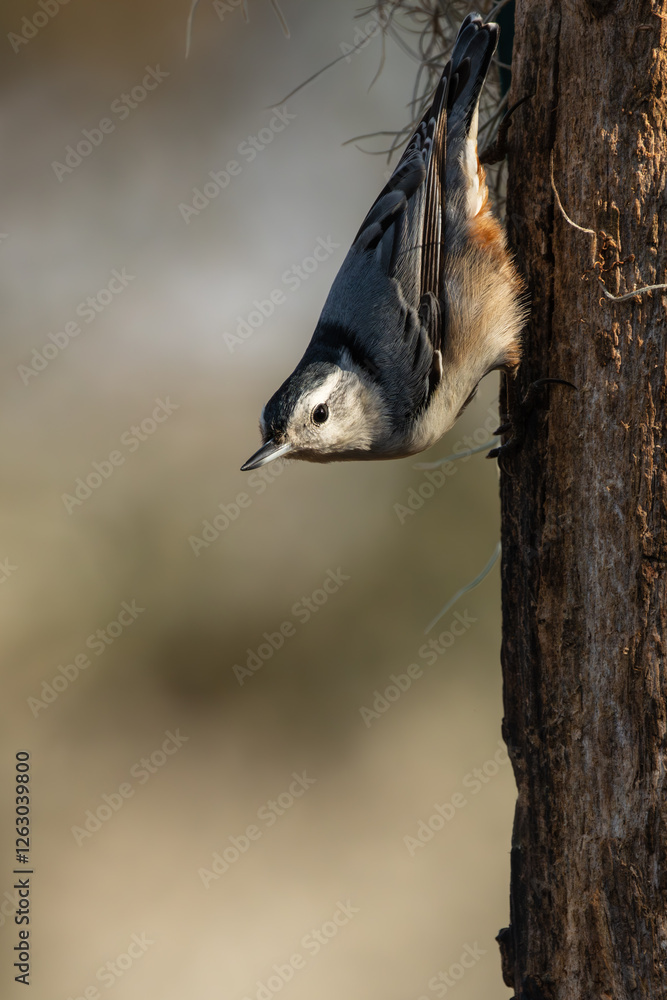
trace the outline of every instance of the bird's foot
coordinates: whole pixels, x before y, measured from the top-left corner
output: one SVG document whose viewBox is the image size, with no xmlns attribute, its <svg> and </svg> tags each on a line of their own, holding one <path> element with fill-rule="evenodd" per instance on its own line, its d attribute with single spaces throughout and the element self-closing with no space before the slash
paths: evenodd
<svg viewBox="0 0 667 1000">
<path fill-rule="evenodd" d="M 525 96 L 510 107 L 503 117 L 499 126 L 495 141 L 487 146 L 479 156 L 480 163 L 488 165 L 492 165 L 498 163 L 506 157 L 508 150 L 507 138 L 512 116 L 519 106 L 531 99 L 535 95 L 531 94 Z"/>
<path fill-rule="evenodd" d="M 501 467 L 505 471 L 504 460 L 521 448 L 526 436 L 526 429 L 528 420 L 535 407 L 539 393 L 545 385 L 562 385 L 567 386 L 578 391 L 574 384 L 564 379 L 545 377 L 537 380 L 530 385 L 524 397 L 511 417 L 503 417 L 503 421 L 493 434 L 499 436 L 512 432 L 511 436 L 506 442 L 490 451 L 486 457 L 490 459 L 497 458 Z"/>
</svg>

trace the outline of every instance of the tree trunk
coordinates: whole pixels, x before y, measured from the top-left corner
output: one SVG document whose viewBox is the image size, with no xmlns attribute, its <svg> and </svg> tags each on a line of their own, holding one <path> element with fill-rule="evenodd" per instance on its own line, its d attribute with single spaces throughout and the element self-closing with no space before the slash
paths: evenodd
<svg viewBox="0 0 667 1000">
<path fill-rule="evenodd" d="M 667 724 L 664 648 L 666 632 L 665 561 L 667 557 L 665 442 L 666 292 L 654 292 L 615 303 L 604 298 L 597 274 L 614 295 L 666 280 L 667 242 L 667 0 L 517 0 L 511 101 L 534 94 L 515 114 L 509 136 L 508 224 L 510 237 L 533 303 L 519 377 L 506 386 L 508 412 L 513 414 L 530 383 L 543 376 L 569 378 L 580 391 L 558 386 L 543 389 L 527 423 L 523 448 L 508 458 L 502 475 L 504 731 L 518 787 L 511 857 L 510 926 L 499 934 L 505 981 L 521 1000 L 613 1000 L 667 998 L 667 845 L 665 783 Z M 592 237 L 566 222 L 550 188 L 550 157 L 553 152 L 554 178 L 565 211 L 576 224 L 598 231 L 596 269 Z"/>
</svg>

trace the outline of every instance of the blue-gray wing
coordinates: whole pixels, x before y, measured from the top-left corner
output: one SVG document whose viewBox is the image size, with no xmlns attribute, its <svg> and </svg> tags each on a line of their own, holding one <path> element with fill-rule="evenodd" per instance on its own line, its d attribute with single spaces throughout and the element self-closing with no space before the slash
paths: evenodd
<svg viewBox="0 0 667 1000">
<path fill-rule="evenodd" d="M 497 43 L 498 29 L 496 24 L 484 24 L 479 14 L 471 13 L 461 25 L 450 60 L 444 70 L 430 106 L 422 118 L 389 181 L 371 208 L 357 234 L 353 246 L 377 254 L 384 273 L 400 284 L 404 297 L 433 324 L 428 333 L 434 350 L 442 349 L 446 320 L 442 313 L 447 304 L 443 278 L 444 266 L 446 191 L 457 200 L 463 200 L 457 188 L 463 179 L 460 163 L 467 137 L 472 134 L 476 141 L 476 113 L 480 94 Z"/>
<path fill-rule="evenodd" d="M 442 375 L 442 350 L 447 327 L 447 296 L 443 278 L 445 266 L 445 192 L 456 186 L 468 134 L 476 136 L 476 115 L 480 92 L 497 43 L 498 26 L 484 23 L 478 14 L 470 14 L 462 23 L 451 58 L 444 71 L 432 100 L 391 177 L 363 221 L 330 292 L 313 340 L 335 352 L 337 344 L 345 347 L 352 361 L 375 375 L 384 392 L 391 397 L 393 413 L 414 416 L 428 402 Z"/>
</svg>

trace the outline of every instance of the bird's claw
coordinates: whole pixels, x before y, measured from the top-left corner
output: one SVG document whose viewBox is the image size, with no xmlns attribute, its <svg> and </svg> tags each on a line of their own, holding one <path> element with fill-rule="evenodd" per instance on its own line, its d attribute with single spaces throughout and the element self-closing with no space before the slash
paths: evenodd
<svg viewBox="0 0 667 1000">
<path fill-rule="evenodd" d="M 493 436 L 496 437 L 504 435 L 512 429 L 512 424 L 509 418 L 503 418 L 504 422 L 493 432 Z"/>
<path fill-rule="evenodd" d="M 523 97 L 508 109 L 503 118 L 499 126 L 495 141 L 485 148 L 479 156 L 480 164 L 492 165 L 498 163 L 506 157 L 508 150 L 507 138 L 512 116 L 519 106 L 532 98 L 535 94 L 530 94 Z"/>
<path fill-rule="evenodd" d="M 578 391 L 577 387 L 571 382 L 560 378 L 546 377 L 535 380 L 529 387 L 523 399 L 518 405 L 516 413 L 510 418 L 504 421 L 496 431 L 494 435 L 502 435 L 512 431 L 512 436 L 504 443 L 492 449 L 487 455 L 488 459 L 498 459 L 503 471 L 506 471 L 503 460 L 519 449 L 525 438 L 527 421 L 535 406 L 539 391 L 546 385 L 563 385 Z"/>
</svg>

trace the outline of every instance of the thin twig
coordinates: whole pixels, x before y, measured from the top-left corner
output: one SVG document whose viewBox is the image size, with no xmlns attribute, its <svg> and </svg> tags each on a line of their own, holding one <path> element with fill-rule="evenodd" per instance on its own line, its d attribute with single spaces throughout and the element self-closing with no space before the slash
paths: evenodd
<svg viewBox="0 0 667 1000">
<path fill-rule="evenodd" d="M 583 227 L 574 222 L 567 214 L 563 206 L 554 180 L 553 159 L 553 148 L 550 155 L 550 173 L 551 185 L 559 208 L 564 218 L 572 227 L 593 237 L 593 262 L 597 257 L 597 233 L 595 230 Z"/>
<path fill-rule="evenodd" d="M 188 16 L 186 30 L 186 35 L 185 58 L 187 59 L 189 55 L 191 45 L 192 29 L 194 14 L 200 0 L 193 0 Z"/>
<path fill-rule="evenodd" d="M 383 130 L 356 136 L 344 141 L 342 144 L 344 146 L 368 139 L 384 136 L 406 135 L 411 134 L 413 130 L 410 125 L 397 133 L 395 130 Z"/>
<path fill-rule="evenodd" d="M 596 264 L 598 255 L 597 248 L 598 235 L 595 230 L 580 226 L 571 219 L 564 209 L 554 180 L 553 163 L 553 149 L 550 156 L 550 170 L 551 186 L 561 213 L 569 225 L 578 230 L 592 236 L 593 240 L 592 254 L 593 266 Z M 605 296 L 609 301 L 621 302 L 652 291 L 667 291 L 667 284 L 646 285 L 619 296 L 612 295 L 608 290 L 598 274 L 598 280 Z"/>
<path fill-rule="evenodd" d="M 495 437 L 487 442 L 477 447 L 461 452 L 451 454 L 443 458 L 430 462 L 420 462 L 415 464 L 414 468 L 420 470 L 430 470 L 435 469 L 446 463 L 471 456 L 498 445 L 500 442 L 500 437 Z"/>
<path fill-rule="evenodd" d="M 635 290 L 624 294 L 620 296 L 616 296 L 610 293 L 598 275 L 598 280 L 606 298 L 612 301 L 619 302 L 629 299 L 647 292 L 656 291 L 667 291 L 667 284 L 659 284 L 646 286 L 642 286 Z"/>
<path fill-rule="evenodd" d="M 363 46 L 367 44 L 370 36 L 368 36 L 356 45 L 351 48 L 349 52 L 343 53 L 317 71 L 296 87 L 280 100 L 269 106 L 274 107 L 284 104 L 296 94 L 328 70 L 343 60 L 349 59 L 352 54 Z"/>
<path fill-rule="evenodd" d="M 457 592 L 445 605 L 428 626 L 425 630 L 424 634 L 428 634 L 431 630 L 446 613 L 459 599 L 462 596 L 480 584 L 490 572 L 501 553 L 501 543 L 498 542 L 491 558 L 480 574 L 472 581 Z"/>
<path fill-rule="evenodd" d="M 269 0 L 278 19 L 286 39 L 290 39 L 291 35 L 290 30 L 285 17 L 279 5 L 278 0 Z"/>
</svg>

